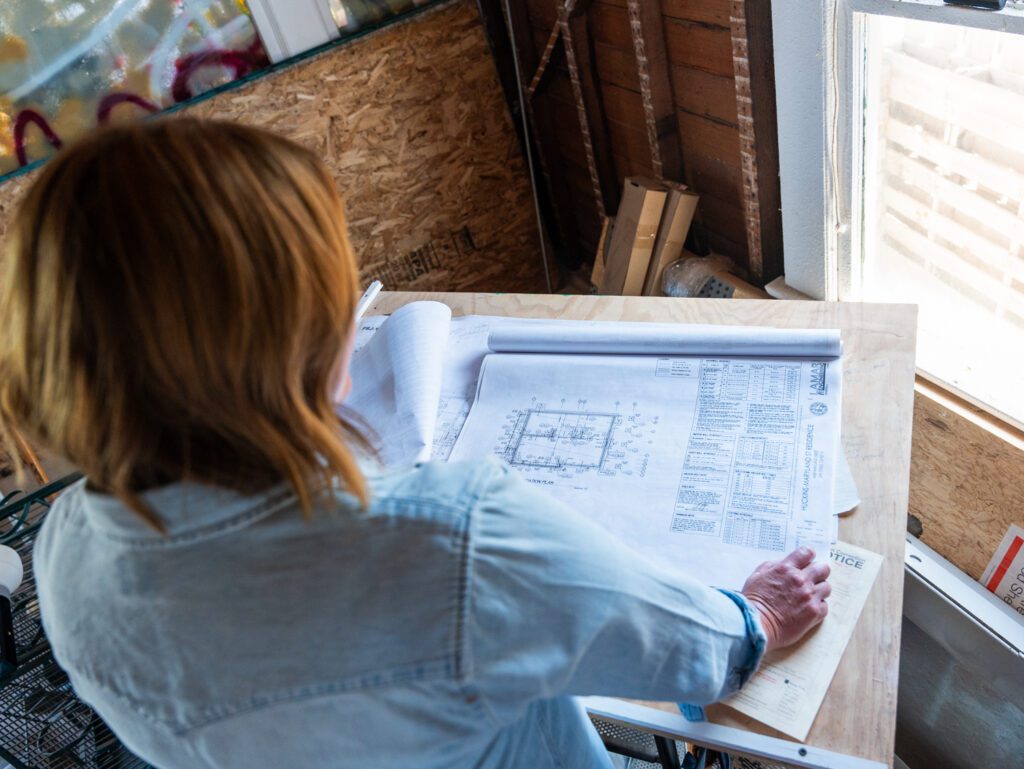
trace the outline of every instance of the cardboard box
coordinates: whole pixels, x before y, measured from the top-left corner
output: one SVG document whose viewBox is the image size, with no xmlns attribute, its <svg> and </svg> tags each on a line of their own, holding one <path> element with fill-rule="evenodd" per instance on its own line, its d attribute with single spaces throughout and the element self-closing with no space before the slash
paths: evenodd
<svg viewBox="0 0 1024 769">
<path fill-rule="evenodd" d="M 684 244 L 694 215 L 699 197 L 696 193 L 686 191 L 686 186 L 665 182 L 669 189 L 661 221 L 641 294 L 645 296 L 661 296 L 661 278 L 665 267 L 682 256 Z"/>
<path fill-rule="evenodd" d="M 713 272 L 711 277 L 725 288 L 724 297 L 735 299 L 771 299 L 772 297 L 761 289 L 739 278 L 727 270 Z"/>
<path fill-rule="evenodd" d="M 655 244 L 657 234 L 668 192 L 665 186 L 653 180 L 629 176 L 625 181 L 624 192 L 618 209 L 607 255 L 604 275 L 599 290 L 601 294 L 633 296 L 641 295 Z"/>
</svg>

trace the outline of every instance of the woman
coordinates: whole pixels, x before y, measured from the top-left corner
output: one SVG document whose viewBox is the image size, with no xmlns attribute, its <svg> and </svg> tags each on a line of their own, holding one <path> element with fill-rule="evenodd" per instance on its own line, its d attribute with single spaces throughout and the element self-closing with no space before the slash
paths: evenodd
<svg viewBox="0 0 1024 769">
<path fill-rule="evenodd" d="M 793 642 L 825 615 L 828 572 L 804 550 L 754 572 L 742 595 L 722 593 L 645 563 L 578 514 L 532 488 L 498 462 L 425 465 L 385 474 L 363 455 L 357 435 L 336 417 L 330 394 L 347 381 L 358 280 L 340 199 L 326 170 L 311 152 L 266 132 L 240 126 L 179 119 L 114 128 L 86 139 L 48 163 L 21 206 L 8 243 L 0 299 L 0 408 L 5 424 L 81 467 L 88 478 L 59 497 L 37 542 L 35 568 L 44 623 L 55 654 L 80 696 L 93 705 L 130 749 L 162 769 L 376 766 L 461 767 L 607 767 L 609 758 L 573 695 L 603 694 L 710 703 L 742 685 L 766 649 Z"/>
</svg>

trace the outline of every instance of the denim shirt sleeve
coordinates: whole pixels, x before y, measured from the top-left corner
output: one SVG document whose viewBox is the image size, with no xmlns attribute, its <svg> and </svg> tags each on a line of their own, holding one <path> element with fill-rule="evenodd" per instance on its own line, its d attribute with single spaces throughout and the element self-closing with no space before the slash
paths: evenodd
<svg viewBox="0 0 1024 769">
<path fill-rule="evenodd" d="M 742 593 L 729 590 L 719 589 L 719 591 L 730 598 L 741 610 L 745 627 L 748 644 L 748 652 L 741 665 L 731 670 L 729 685 L 734 689 L 739 689 L 746 683 L 755 671 L 765 651 L 766 641 L 766 635 L 761 625 L 758 612 L 751 606 L 746 598 Z"/>
<path fill-rule="evenodd" d="M 563 695 L 602 695 L 704 704 L 726 697 L 748 679 L 764 652 L 764 635 L 755 615 L 741 597 L 716 590 L 673 570 L 654 564 L 622 544 L 586 517 L 586 511 L 573 511 L 503 467 L 484 492 L 471 520 L 466 586 L 465 651 L 467 679 L 499 720 L 515 719 L 529 701 Z M 714 580 L 713 565 L 709 564 L 709 582 Z"/>
</svg>

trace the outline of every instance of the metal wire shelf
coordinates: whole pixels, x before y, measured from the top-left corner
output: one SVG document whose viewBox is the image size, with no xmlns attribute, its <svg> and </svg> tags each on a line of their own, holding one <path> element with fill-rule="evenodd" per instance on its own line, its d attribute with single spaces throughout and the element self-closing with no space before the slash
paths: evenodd
<svg viewBox="0 0 1024 769">
<path fill-rule="evenodd" d="M 42 628 L 32 567 L 32 550 L 36 536 L 56 494 L 81 477 L 73 473 L 30 493 L 15 491 L 0 499 L 0 543 L 13 548 L 22 558 L 25 574 L 22 584 L 12 595 L 12 615 L 18 666 L 12 675 L 0 683 L 0 767 L 5 762 L 15 769 L 144 769 L 147 765 L 124 748 L 90 707 L 77 698 L 66 675 L 55 662 Z"/>
</svg>

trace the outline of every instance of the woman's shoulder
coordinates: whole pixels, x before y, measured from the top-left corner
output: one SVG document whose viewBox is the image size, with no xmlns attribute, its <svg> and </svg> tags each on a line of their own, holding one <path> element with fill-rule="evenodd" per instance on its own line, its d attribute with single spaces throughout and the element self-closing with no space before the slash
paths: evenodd
<svg viewBox="0 0 1024 769">
<path fill-rule="evenodd" d="M 52 561 L 52 552 L 67 540 L 67 529 L 76 529 L 70 536 L 74 538 L 83 521 L 82 508 L 82 500 L 87 480 L 83 478 L 71 485 L 59 494 L 48 511 L 33 545 L 33 567 L 36 575 L 44 573 L 48 564 Z"/>
<path fill-rule="evenodd" d="M 471 509 L 503 482 L 510 472 L 507 466 L 495 458 L 487 458 L 480 460 L 452 462 L 432 461 L 420 463 L 408 469 L 372 474 L 368 478 L 375 504 L 392 504 L 397 501 L 416 502 L 432 506 L 449 508 L 454 511 L 465 512 Z"/>
</svg>

